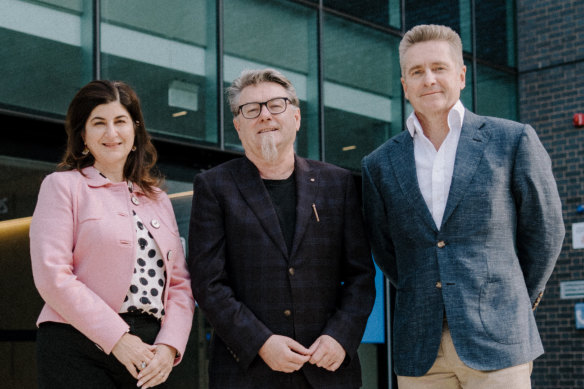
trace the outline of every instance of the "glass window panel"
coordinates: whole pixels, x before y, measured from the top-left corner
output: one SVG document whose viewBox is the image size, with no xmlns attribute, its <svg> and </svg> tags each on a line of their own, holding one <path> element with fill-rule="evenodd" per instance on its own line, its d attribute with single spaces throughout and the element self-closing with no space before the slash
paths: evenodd
<svg viewBox="0 0 584 389">
<path fill-rule="evenodd" d="M 316 10 L 286 1 L 231 0 L 224 2 L 224 79 L 226 88 L 245 69 L 256 69 L 270 67 L 282 72 L 294 85 L 299 98 L 302 117 L 300 130 L 297 137 L 296 150 L 299 155 L 320 160 L 320 151 L 318 127 L 318 98 Z M 232 122 L 233 117 L 226 102 L 225 117 L 225 143 L 227 149 L 243 150 Z"/>
<path fill-rule="evenodd" d="M 92 50 L 83 47 L 84 43 L 91 42 L 90 29 L 84 28 L 91 23 L 91 10 L 84 10 L 81 0 L 75 1 L 56 0 L 52 1 L 29 1 L 3 0 L 0 15 L 0 78 L 2 87 L 0 89 L 0 105 L 21 112 L 41 113 L 46 116 L 56 116 L 61 117 L 65 114 L 70 100 L 79 88 L 91 79 L 91 60 L 88 56 Z"/>
<path fill-rule="evenodd" d="M 37 1 L 30 1 L 36 3 L 43 4 L 56 9 L 62 9 L 70 11 L 75 11 L 79 13 L 83 12 L 84 8 L 83 0 L 41 0 Z M 89 3 L 86 0 L 85 3 Z"/>
<path fill-rule="evenodd" d="M 368 0 L 364 1 L 358 0 L 324 0 L 322 6 L 333 9 L 373 23 L 383 25 L 388 25 L 400 29 L 401 27 L 401 19 L 400 6 L 401 0 Z"/>
<path fill-rule="evenodd" d="M 325 161 L 355 170 L 360 170 L 360 159 L 402 129 L 402 99 L 397 45 L 399 38 L 353 23 L 325 13 L 324 26 L 323 58 L 324 64 L 325 146 Z"/>
<path fill-rule="evenodd" d="M 471 0 L 459 0 L 459 13 L 460 29 L 459 34 L 461 38 L 463 46 L 463 50 L 468 52 L 472 52 L 472 19 Z"/>
<path fill-rule="evenodd" d="M 405 0 L 405 13 L 406 31 L 417 25 L 422 24 L 437 24 L 446 25 L 452 28 L 456 31 L 460 31 L 460 21 L 459 0 L 446 0 L 438 2 L 434 0 Z"/>
<path fill-rule="evenodd" d="M 519 119 L 517 109 L 518 104 L 517 99 L 517 85 L 516 76 L 484 66 L 479 65 L 477 71 L 477 113 L 483 115 L 495 116 L 515 120 Z"/>
<path fill-rule="evenodd" d="M 459 34 L 463 43 L 464 51 L 472 52 L 471 27 L 471 11 L 470 0 L 444 0 L 438 2 L 434 0 L 405 0 L 405 15 L 406 31 L 417 25 L 422 24 L 437 24 L 449 26 Z M 488 36 L 490 34 L 483 34 Z"/>
<path fill-rule="evenodd" d="M 215 1 L 207 0 L 192 1 L 186 0 L 174 0 L 165 2 L 163 7 L 157 0 L 128 0 L 124 1 L 102 0 L 101 40 L 102 62 L 102 78 L 126 81 L 135 89 L 142 102 L 146 124 L 150 132 L 168 138 L 176 138 L 180 140 L 192 140 L 218 144 L 217 119 L 215 5 Z"/>
<path fill-rule="evenodd" d="M 515 17 L 514 4 L 514 0 L 476 0 L 476 14 L 481 16 L 476 19 L 476 29 L 478 32 L 476 38 L 476 57 L 503 65 L 516 66 L 515 53 L 515 27 L 514 23 Z"/>
<path fill-rule="evenodd" d="M 465 84 L 465 88 L 461 92 L 460 99 L 463 105 L 468 109 L 472 111 L 474 110 L 473 93 L 473 71 L 472 73 L 473 68 L 471 63 L 465 60 L 466 69 Z"/>
<path fill-rule="evenodd" d="M 30 217 L 33 213 L 41 183 L 45 176 L 54 171 L 56 166 L 53 164 L 21 158 L 16 158 L 0 155 L 0 221 L 26 217 Z"/>
</svg>

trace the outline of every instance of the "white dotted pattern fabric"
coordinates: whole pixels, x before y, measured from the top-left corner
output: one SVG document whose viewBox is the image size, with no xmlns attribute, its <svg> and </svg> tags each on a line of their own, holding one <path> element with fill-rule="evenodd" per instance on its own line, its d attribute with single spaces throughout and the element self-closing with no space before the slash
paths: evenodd
<svg viewBox="0 0 584 389">
<path fill-rule="evenodd" d="M 136 228 L 137 240 L 136 261 L 131 285 L 123 304 L 120 313 L 131 312 L 141 312 L 149 314 L 161 319 L 164 314 L 164 309 L 162 299 L 166 277 L 165 264 L 159 248 L 152 236 L 137 214 L 133 212 Z"/>
</svg>

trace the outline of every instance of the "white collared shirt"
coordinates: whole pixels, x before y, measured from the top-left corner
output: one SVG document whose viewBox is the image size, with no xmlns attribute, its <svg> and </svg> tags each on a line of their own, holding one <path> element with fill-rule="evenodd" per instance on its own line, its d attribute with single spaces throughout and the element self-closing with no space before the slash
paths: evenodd
<svg viewBox="0 0 584 389">
<path fill-rule="evenodd" d="M 451 184 L 457 148 L 460 136 L 465 109 L 459 99 L 449 112 L 448 117 L 449 132 L 438 150 L 424 134 L 421 126 L 414 112 L 407 118 L 406 125 L 413 139 L 415 163 L 419 187 L 430 212 L 438 229 L 441 225 Z"/>
</svg>

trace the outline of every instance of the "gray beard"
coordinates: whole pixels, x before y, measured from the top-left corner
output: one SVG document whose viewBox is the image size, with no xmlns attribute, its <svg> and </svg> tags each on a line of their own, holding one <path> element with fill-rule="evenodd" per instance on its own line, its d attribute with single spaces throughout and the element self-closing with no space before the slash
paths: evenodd
<svg viewBox="0 0 584 389">
<path fill-rule="evenodd" d="M 279 152 L 276 146 L 275 142 L 274 133 L 268 133 L 263 135 L 262 136 L 261 151 L 264 159 L 269 162 L 272 162 L 276 161 L 279 155 Z"/>
</svg>

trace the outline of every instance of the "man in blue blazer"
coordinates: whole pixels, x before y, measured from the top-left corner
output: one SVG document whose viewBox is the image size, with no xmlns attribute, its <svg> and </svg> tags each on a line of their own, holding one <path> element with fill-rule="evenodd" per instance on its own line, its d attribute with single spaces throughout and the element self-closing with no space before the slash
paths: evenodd
<svg viewBox="0 0 584 389">
<path fill-rule="evenodd" d="M 363 224 L 361 208 L 353 177 L 348 171 L 325 163 L 304 159 L 294 154 L 294 141 L 300 126 L 299 102 L 292 84 L 276 70 L 245 71 L 228 90 L 234 125 L 245 151 L 245 157 L 233 160 L 195 176 L 189 244 L 189 259 L 194 297 L 215 330 L 211 344 L 209 366 L 210 388 L 232 389 L 243 388 L 297 389 L 308 388 L 360 388 L 361 372 L 357 352 L 375 297 L 373 263 Z"/>
<path fill-rule="evenodd" d="M 362 165 L 365 220 L 375 260 L 397 290 L 393 328 L 393 359 L 400 389 L 432 388 L 513 389 L 530 388 L 531 362 L 544 352 L 533 314 L 556 262 L 565 235 L 560 201 L 549 158 L 532 127 L 507 120 L 475 115 L 464 108 L 459 100 L 460 92 L 465 87 L 465 70 L 460 37 L 448 27 L 432 25 L 416 26 L 405 34 L 399 48 L 403 90 L 414 109 L 407 121 L 407 130 L 392 138 L 364 159 Z"/>
</svg>

